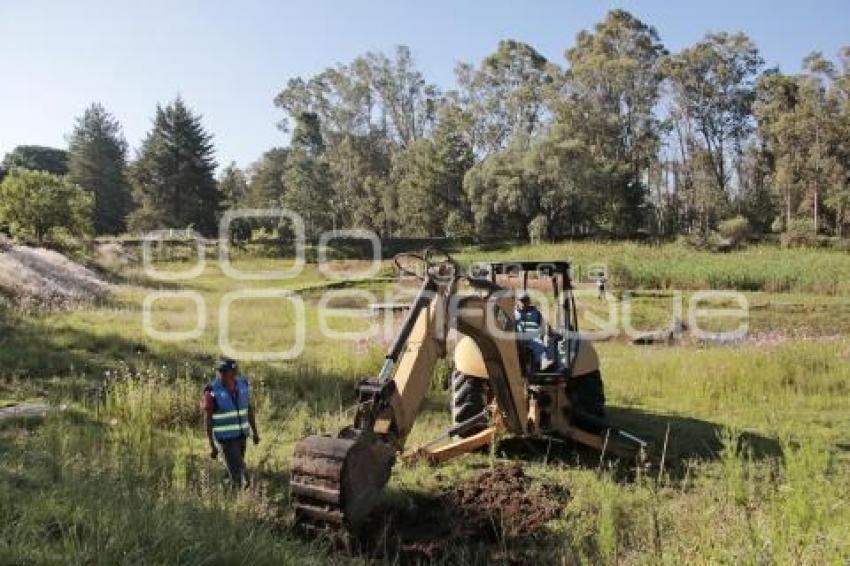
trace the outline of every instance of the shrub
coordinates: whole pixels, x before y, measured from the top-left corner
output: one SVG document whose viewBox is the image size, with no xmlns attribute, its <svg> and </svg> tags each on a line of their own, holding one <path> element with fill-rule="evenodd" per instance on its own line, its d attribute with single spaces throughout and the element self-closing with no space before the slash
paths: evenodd
<svg viewBox="0 0 850 566">
<path fill-rule="evenodd" d="M 677 245 L 697 250 L 711 250 L 716 248 L 720 243 L 720 236 L 714 231 L 706 233 L 702 232 L 694 232 L 690 234 L 678 236 L 676 241 Z"/>
<path fill-rule="evenodd" d="M 10 234 L 18 239 L 33 237 L 38 244 L 42 244 L 47 236 L 52 236 L 57 229 L 63 229 L 71 236 L 80 236 L 89 235 L 91 228 L 92 198 L 88 192 L 64 178 L 42 171 L 32 171 L 14 167 L 0 185 L 0 224 L 7 224 Z"/>
<path fill-rule="evenodd" d="M 728 219 L 720 223 L 719 228 L 720 235 L 724 238 L 728 239 L 733 246 L 737 246 L 748 239 L 752 231 L 749 220 L 739 214 L 738 216 Z"/>
<path fill-rule="evenodd" d="M 782 235 L 782 243 L 783 247 L 813 247 L 816 243 L 816 236 L 813 223 L 809 220 L 805 219 L 797 219 L 791 221 Z"/>
<path fill-rule="evenodd" d="M 844 238 L 840 238 L 833 242 L 832 247 L 837 250 L 844 251 L 850 251 L 850 239 Z"/>
<path fill-rule="evenodd" d="M 196 426 L 202 420 L 199 404 L 201 385 L 186 376 L 173 376 L 164 369 L 150 368 L 135 372 L 126 367 L 111 371 L 105 392 L 105 408 L 108 415 L 118 418 L 125 426 L 137 425 L 151 430 L 157 427 L 174 430 L 182 426 Z"/>
</svg>

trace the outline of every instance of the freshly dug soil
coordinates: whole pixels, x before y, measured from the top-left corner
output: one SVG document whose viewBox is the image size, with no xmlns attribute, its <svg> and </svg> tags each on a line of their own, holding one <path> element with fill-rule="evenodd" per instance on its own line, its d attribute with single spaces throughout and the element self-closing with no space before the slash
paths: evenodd
<svg viewBox="0 0 850 566">
<path fill-rule="evenodd" d="M 393 549 L 398 556 L 411 561 L 422 560 L 427 561 L 450 558 L 462 548 L 466 551 L 477 548 L 477 552 L 485 553 L 485 562 L 495 558 L 491 553 L 522 547 L 525 542 L 545 537 L 547 522 L 559 516 L 570 496 L 565 487 L 536 484 L 525 474 L 521 464 L 509 464 L 487 469 L 471 480 L 445 488 L 435 496 L 413 495 L 407 507 L 382 513 L 385 522 L 383 528 L 384 537 L 379 546 L 385 549 Z M 500 556 L 499 561 L 516 562 L 509 557 Z M 473 561 L 468 556 L 464 562 Z"/>
<path fill-rule="evenodd" d="M 566 489 L 559 486 L 532 486 L 530 477 L 526 476 L 520 463 L 497 467 L 483 472 L 474 480 L 447 491 L 443 496 L 450 507 L 460 512 L 464 519 L 463 523 L 476 537 L 483 536 L 497 540 L 503 538 L 512 539 L 536 534 L 549 521 L 558 517 L 569 495 Z"/>
</svg>

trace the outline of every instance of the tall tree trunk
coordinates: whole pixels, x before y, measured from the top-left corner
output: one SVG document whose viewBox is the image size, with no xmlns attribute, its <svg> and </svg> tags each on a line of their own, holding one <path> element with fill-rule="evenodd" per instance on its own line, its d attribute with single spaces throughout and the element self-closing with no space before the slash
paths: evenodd
<svg viewBox="0 0 850 566">
<path fill-rule="evenodd" d="M 818 233 L 819 224 L 818 220 L 819 212 L 819 193 L 816 180 L 814 190 L 813 220 L 815 237 Z"/>
<path fill-rule="evenodd" d="M 792 219 L 792 211 L 791 194 L 791 190 L 790 185 L 786 185 L 786 199 L 785 197 L 786 204 L 786 229 L 789 227 Z"/>
<path fill-rule="evenodd" d="M 816 128 L 816 146 L 818 149 L 818 154 L 816 164 L 816 173 L 813 185 L 814 192 L 813 213 L 814 219 L 813 217 L 814 233 L 816 237 L 818 233 L 818 216 L 819 194 L 818 185 L 820 181 L 821 147 L 820 149 L 820 125 L 818 121 Z"/>
</svg>

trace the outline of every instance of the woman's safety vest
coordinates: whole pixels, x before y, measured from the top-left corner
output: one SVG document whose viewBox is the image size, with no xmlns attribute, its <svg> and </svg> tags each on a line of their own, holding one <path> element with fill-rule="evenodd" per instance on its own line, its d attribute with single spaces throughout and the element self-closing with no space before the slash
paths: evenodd
<svg viewBox="0 0 850 566">
<path fill-rule="evenodd" d="M 239 375 L 236 379 L 235 399 L 219 379 L 214 380 L 209 386 L 215 401 L 215 410 L 212 415 L 213 423 L 212 427 L 214 438 L 220 442 L 248 436 L 250 428 L 248 417 L 248 411 L 250 402 L 248 382 Z"/>
</svg>

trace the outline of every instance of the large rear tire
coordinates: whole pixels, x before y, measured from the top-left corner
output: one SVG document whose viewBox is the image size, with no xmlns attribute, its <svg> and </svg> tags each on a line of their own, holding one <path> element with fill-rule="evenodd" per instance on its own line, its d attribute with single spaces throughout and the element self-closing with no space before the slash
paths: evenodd
<svg viewBox="0 0 850 566">
<path fill-rule="evenodd" d="M 452 372 L 451 385 L 451 409 L 452 421 L 455 426 L 483 412 L 487 404 L 487 380 L 468 375 L 456 370 Z M 465 430 L 458 435 L 463 438 L 469 437 L 485 428 L 485 423 Z"/>
</svg>

